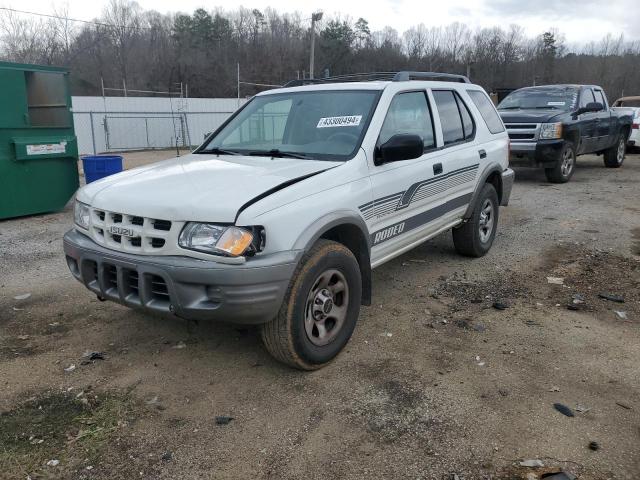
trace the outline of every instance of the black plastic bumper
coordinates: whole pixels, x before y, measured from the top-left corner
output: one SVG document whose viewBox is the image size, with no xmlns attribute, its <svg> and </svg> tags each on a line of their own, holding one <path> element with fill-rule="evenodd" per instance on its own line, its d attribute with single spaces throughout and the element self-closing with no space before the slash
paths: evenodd
<svg viewBox="0 0 640 480">
<path fill-rule="evenodd" d="M 259 324 L 272 320 L 279 310 L 300 253 L 293 251 L 253 258 L 240 265 L 232 265 L 177 256 L 142 256 L 113 251 L 100 246 L 81 233 L 71 230 L 64 235 L 64 249 L 68 266 L 74 277 L 101 298 L 112 300 L 127 306 L 162 313 L 171 313 L 183 318 L 197 320 L 211 320 L 247 324 Z"/>
<path fill-rule="evenodd" d="M 560 159 L 562 149 L 565 143 L 561 138 L 557 140 L 536 141 L 535 145 L 520 145 L 516 142 L 511 142 L 511 151 L 510 164 L 517 166 L 525 165 L 528 166 L 543 166 L 547 168 L 555 166 Z"/>
</svg>

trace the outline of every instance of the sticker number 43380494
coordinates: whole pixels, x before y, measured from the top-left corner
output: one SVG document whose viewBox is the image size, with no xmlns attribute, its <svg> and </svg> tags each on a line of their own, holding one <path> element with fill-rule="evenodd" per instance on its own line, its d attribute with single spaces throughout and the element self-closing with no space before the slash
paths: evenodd
<svg viewBox="0 0 640 480">
<path fill-rule="evenodd" d="M 361 121 L 362 117 L 361 115 L 357 115 L 353 116 L 346 116 L 324 117 L 320 118 L 316 128 L 344 127 L 355 126 L 359 126 Z"/>
</svg>

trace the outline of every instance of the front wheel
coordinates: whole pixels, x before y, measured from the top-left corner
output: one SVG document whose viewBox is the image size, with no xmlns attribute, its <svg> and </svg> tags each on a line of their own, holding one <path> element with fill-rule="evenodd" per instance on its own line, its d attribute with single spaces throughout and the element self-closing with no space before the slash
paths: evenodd
<svg viewBox="0 0 640 480">
<path fill-rule="evenodd" d="M 624 162 L 626 150 L 626 144 L 624 135 L 620 135 L 616 141 L 613 146 L 607 149 L 604 153 L 604 163 L 605 167 L 610 168 L 620 168 Z"/>
<path fill-rule="evenodd" d="M 320 368 L 337 356 L 347 343 L 352 335 L 359 313 L 362 290 L 361 277 L 358 263 L 352 252 L 342 244 L 326 240 L 319 240 L 314 246 L 301 260 L 294 274 L 277 317 L 262 327 L 261 335 L 264 344 L 269 353 L 278 360 L 292 367 L 304 370 L 312 370 Z"/>
<path fill-rule="evenodd" d="M 499 204 L 497 192 L 492 184 L 487 183 L 483 187 L 477 199 L 471 216 L 468 221 L 459 227 L 452 229 L 455 249 L 462 255 L 474 257 L 480 257 L 485 255 L 490 249 L 496 234 L 499 214 Z"/>
<path fill-rule="evenodd" d="M 559 160 L 554 167 L 545 169 L 545 173 L 549 182 L 554 183 L 567 183 L 571 178 L 574 172 L 576 163 L 576 154 L 573 145 L 567 141 L 561 151 Z"/>
</svg>

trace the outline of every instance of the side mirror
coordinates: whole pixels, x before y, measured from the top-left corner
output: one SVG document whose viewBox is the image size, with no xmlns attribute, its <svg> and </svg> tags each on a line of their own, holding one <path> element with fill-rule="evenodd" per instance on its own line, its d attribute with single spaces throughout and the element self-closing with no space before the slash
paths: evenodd
<svg viewBox="0 0 640 480">
<path fill-rule="evenodd" d="M 589 102 L 585 107 L 581 107 L 576 111 L 576 115 L 579 115 L 585 113 L 592 112 L 596 112 L 604 110 L 604 106 L 601 103 L 597 102 Z"/>
<path fill-rule="evenodd" d="M 386 142 L 379 147 L 375 164 L 380 165 L 384 163 L 413 159 L 418 158 L 423 155 L 424 149 L 424 144 L 423 140 L 420 136 L 412 134 L 398 134 L 393 136 Z"/>
</svg>

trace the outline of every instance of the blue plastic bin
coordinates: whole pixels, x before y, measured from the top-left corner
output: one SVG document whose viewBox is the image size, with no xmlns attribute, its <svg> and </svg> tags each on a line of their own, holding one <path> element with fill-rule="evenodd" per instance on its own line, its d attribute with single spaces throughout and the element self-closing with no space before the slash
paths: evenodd
<svg viewBox="0 0 640 480">
<path fill-rule="evenodd" d="M 123 168 L 123 157 L 112 155 L 102 155 L 98 156 L 83 156 L 82 159 L 86 183 L 90 183 L 116 173 L 122 172 Z"/>
</svg>

